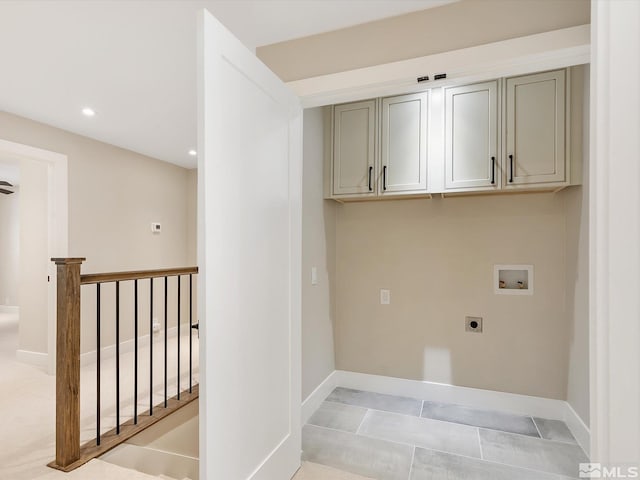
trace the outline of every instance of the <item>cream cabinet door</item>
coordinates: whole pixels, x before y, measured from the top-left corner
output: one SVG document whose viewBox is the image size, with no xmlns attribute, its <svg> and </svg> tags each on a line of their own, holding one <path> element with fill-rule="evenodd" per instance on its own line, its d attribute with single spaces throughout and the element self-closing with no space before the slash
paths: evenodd
<svg viewBox="0 0 640 480">
<path fill-rule="evenodd" d="M 499 188 L 498 127 L 498 81 L 492 81 L 477 84 L 445 88 L 445 189 L 451 190 L 456 189 L 490 190 Z"/>
<path fill-rule="evenodd" d="M 549 72 L 506 79 L 505 117 L 506 121 L 506 138 L 504 162 L 504 187 L 527 184 L 561 183 L 567 181 L 565 155 L 565 70 Z"/>
<path fill-rule="evenodd" d="M 358 102 L 334 106 L 333 170 L 333 195 L 375 195 L 375 162 L 376 100 Z"/>
<path fill-rule="evenodd" d="M 426 192 L 427 186 L 427 124 L 428 92 L 386 98 L 382 99 L 381 127 L 381 168 L 379 173 L 378 190 L 380 195 L 388 195 L 400 193 L 417 193 Z"/>
</svg>

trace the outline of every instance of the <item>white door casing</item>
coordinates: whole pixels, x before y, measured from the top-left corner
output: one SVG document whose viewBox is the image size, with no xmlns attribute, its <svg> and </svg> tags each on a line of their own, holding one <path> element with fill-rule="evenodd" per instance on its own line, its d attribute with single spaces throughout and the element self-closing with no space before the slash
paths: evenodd
<svg viewBox="0 0 640 480">
<path fill-rule="evenodd" d="M 300 463 L 300 367 L 302 119 L 302 113 L 298 98 L 220 23 L 205 10 L 199 15 L 199 106 L 198 253 L 201 270 L 198 299 L 201 329 L 200 478 L 234 480 L 271 480 L 292 478 Z"/>
</svg>

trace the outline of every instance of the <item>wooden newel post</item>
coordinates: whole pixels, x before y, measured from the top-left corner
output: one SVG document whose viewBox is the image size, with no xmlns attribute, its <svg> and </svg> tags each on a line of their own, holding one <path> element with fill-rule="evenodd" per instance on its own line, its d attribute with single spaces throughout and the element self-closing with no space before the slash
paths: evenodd
<svg viewBox="0 0 640 480">
<path fill-rule="evenodd" d="M 56 454 L 55 467 L 64 468 L 80 459 L 80 295 L 81 279 L 80 267 L 86 258 L 52 258 L 57 267 L 57 329 L 56 352 Z"/>
</svg>

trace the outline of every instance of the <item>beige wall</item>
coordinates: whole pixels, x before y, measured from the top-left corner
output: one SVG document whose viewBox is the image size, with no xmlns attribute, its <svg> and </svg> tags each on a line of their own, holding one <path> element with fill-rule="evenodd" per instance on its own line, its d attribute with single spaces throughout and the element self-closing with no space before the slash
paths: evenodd
<svg viewBox="0 0 640 480">
<path fill-rule="evenodd" d="M 564 312 L 565 268 L 565 218 L 563 197 L 551 194 L 527 194 L 522 195 L 473 197 L 346 204 L 338 207 L 337 223 L 336 344 L 336 367 L 340 369 L 562 399 L 566 398 L 567 376 L 567 320 Z M 535 269 L 535 296 L 494 295 L 492 283 L 494 264 L 533 264 Z M 472 334 L 464 332 L 464 315 L 483 316 L 484 334 Z M 379 305 L 380 288 L 391 289 L 391 305 Z"/>
<path fill-rule="evenodd" d="M 333 338 L 334 301 L 335 267 L 336 204 L 331 201 L 323 200 L 323 162 L 324 158 L 323 111 L 320 107 L 304 111 L 304 135 L 302 253 L 302 398 L 305 399 L 335 368 Z M 311 285 L 311 268 L 317 267 L 318 285 Z"/>
<path fill-rule="evenodd" d="M 68 155 L 69 193 L 69 252 L 71 256 L 82 256 L 88 258 L 82 271 L 90 272 L 186 266 L 188 258 L 188 170 L 129 151 L 0 111 L 0 138 Z M 94 288 L 83 292 L 83 313 L 82 350 L 87 351 L 95 348 L 95 323 Z M 113 343 L 113 325 L 112 288 L 105 288 L 103 318 L 103 344 Z M 123 314 L 122 339 L 131 338 L 132 286 L 123 284 L 122 301 Z M 161 281 L 156 281 L 156 312 L 162 316 Z M 150 222 L 161 222 L 163 230 L 160 235 L 152 235 Z M 148 298 L 146 283 L 141 288 L 141 298 Z M 148 321 L 141 324 L 141 333 L 148 333 Z M 148 316 L 148 305 L 140 308 L 142 317 Z M 37 351 L 46 351 L 46 345 L 39 345 Z M 46 254 L 41 258 L 44 266 L 48 260 Z M 46 330 L 46 319 L 41 319 L 43 326 Z M 171 312 L 175 310 L 174 304 L 170 303 Z M 23 189 L 28 188 L 23 178 Z"/>
<path fill-rule="evenodd" d="M 19 260 L 20 230 L 19 207 L 20 193 L 16 189 L 16 193 L 9 195 L 0 195 L 0 305 L 18 306 Z"/>
<path fill-rule="evenodd" d="M 590 0 L 464 0 L 452 4 L 330 32 L 257 48 L 257 56 L 285 81 L 289 81 L 413 58 L 573 26 L 590 23 Z"/>
<path fill-rule="evenodd" d="M 586 424 L 590 424 L 589 332 L 589 174 L 588 170 L 589 158 L 589 131 L 585 128 L 582 149 L 585 154 L 582 186 L 571 188 L 562 192 L 566 203 L 566 304 L 569 327 L 569 355 L 567 401 Z M 589 114 L 589 90 L 588 83 L 584 91 L 586 108 L 581 113 L 585 122 L 588 126 Z M 587 83 L 589 80 L 589 69 L 587 66 L 585 77 Z"/>
</svg>

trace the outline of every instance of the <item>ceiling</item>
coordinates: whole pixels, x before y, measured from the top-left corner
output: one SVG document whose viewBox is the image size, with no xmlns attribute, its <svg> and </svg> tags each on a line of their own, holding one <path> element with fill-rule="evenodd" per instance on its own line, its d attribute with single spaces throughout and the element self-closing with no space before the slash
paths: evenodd
<svg viewBox="0 0 640 480">
<path fill-rule="evenodd" d="M 189 168 L 196 167 L 197 160 L 186 152 L 196 147 L 197 135 L 196 62 L 196 14 L 203 7 L 208 9 L 249 48 L 323 32 L 449 3 L 456 0 L 214 0 L 207 1 L 175 0 L 28 1 L 0 1 L 0 109 Z M 89 119 L 80 113 L 83 107 L 92 107 L 97 114 Z"/>
</svg>

